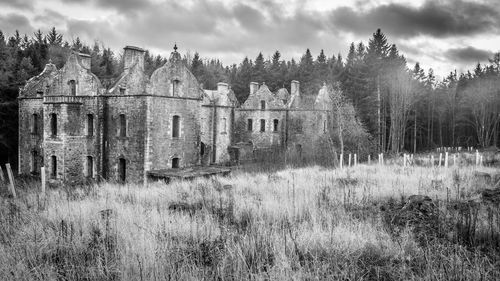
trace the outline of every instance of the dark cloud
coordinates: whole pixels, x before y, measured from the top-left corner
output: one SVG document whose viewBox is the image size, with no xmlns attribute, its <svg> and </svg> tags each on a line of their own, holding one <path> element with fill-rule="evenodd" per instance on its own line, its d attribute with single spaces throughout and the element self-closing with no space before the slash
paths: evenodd
<svg viewBox="0 0 500 281">
<path fill-rule="evenodd" d="M 30 0 L 0 0 L 0 6 L 8 7 L 12 7 L 22 9 L 29 9 L 33 7 L 32 1 Z"/>
<path fill-rule="evenodd" d="M 330 12 L 330 19 L 334 27 L 347 31 L 359 34 L 370 34 L 378 27 L 392 35 L 404 37 L 413 37 L 421 34 L 439 37 L 467 35 L 489 32 L 493 32 L 498 33 L 500 24 L 500 13 L 498 8 L 498 4 L 491 2 L 468 2 L 463 0 L 451 1 L 433 1 L 429 0 L 419 7 L 414 7 L 395 3 L 377 6 L 368 10 L 364 11 L 346 7 L 341 7 Z"/>
<path fill-rule="evenodd" d="M 87 5 L 91 4 L 99 8 L 103 8 L 125 13 L 127 14 L 139 12 L 144 9 L 145 9 L 151 5 L 151 2 L 148 0 L 62 0 L 62 2 L 76 4 L 80 4 Z"/>
<path fill-rule="evenodd" d="M 453 48 L 446 51 L 444 55 L 451 60 L 464 63 L 469 63 L 482 62 L 486 61 L 493 56 L 493 52 L 485 50 L 475 48 L 471 46 L 460 48 Z"/>
<path fill-rule="evenodd" d="M 4 15 L 0 15 L 0 29 L 5 33 L 10 34 L 8 33 L 13 33 L 17 30 L 21 33 L 26 33 L 31 34 L 34 30 L 34 28 L 32 27 L 28 18 L 23 15 L 11 13 Z"/>
</svg>

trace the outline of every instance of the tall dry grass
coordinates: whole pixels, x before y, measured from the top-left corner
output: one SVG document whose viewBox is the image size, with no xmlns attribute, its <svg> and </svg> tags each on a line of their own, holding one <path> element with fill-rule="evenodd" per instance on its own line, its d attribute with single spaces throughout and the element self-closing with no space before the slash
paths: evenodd
<svg viewBox="0 0 500 281">
<path fill-rule="evenodd" d="M 209 279 L 232 280 L 300 280 L 304 279 L 385 280 L 492 280 L 500 278 L 499 267 L 498 228 L 500 221 L 498 215 L 483 208 L 476 213 L 463 213 L 452 204 L 478 198 L 478 191 L 486 186 L 473 177 L 473 168 L 467 167 L 449 169 L 414 167 L 360 165 L 342 170 L 317 167 L 296 168 L 266 173 L 248 173 L 242 170 L 226 178 L 201 179 L 190 182 L 152 183 L 146 188 L 141 186 L 105 184 L 81 188 L 62 188 L 49 190 L 45 198 L 39 198 L 36 183 L 25 183 L 17 200 L 1 196 L 0 213 L 0 278 L 7 280 L 189 280 Z M 403 204 L 408 196 L 415 194 L 429 195 L 439 207 L 441 231 L 423 242 L 417 238 L 414 230 L 410 224 L 396 232 L 387 224 L 385 208 L 388 204 Z"/>
</svg>

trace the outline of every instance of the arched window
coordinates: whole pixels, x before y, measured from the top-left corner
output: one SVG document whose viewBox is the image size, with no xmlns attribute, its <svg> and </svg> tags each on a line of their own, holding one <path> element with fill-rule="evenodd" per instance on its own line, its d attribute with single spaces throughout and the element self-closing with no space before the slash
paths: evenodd
<svg viewBox="0 0 500 281">
<path fill-rule="evenodd" d="M 87 156 L 86 163 L 86 175 L 87 177 L 92 178 L 94 177 L 93 168 L 94 168 L 93 157 L 91 156 Z"/>
<path fill-rule="evenodd" d="M 179 165 L 180 159 L 176 157 L 172 158 L 172 168 L 175 169 L 179 168 Z"/>
<path fill-rule="evenodd" d="M 57 177 L 57 158 L 54 154 L 52 157 L 51 155 L 51 171 L 50 175 L 52 179 L 56 179 Z"/>
<path fill-rule="evenodd" d="M 265 132 L 265 128 L 266 124 L 265 119 L 261 119 L 260 122 L 260 130 L 261 132 Z"/>
<path fill-rule="evenodd" d="M 36 174 L 34 173 L 38 173 L 38 152 L 35 150 L 33 150 L 32 153 L 32 158 L 31 163 L 32 161 L 31 169 L 31 173 Z"/>
<path fill-rule="evenodd" d="M 76 94 L 76 81 L 74 80 L 70 80 L 68 83 L 70 88 L 70 92 L 72 96 L 75 96 Z"/>
<path fill-rule="evenodd" d="M 172 80 L 171 84 L 172 96 L 179 96 L 180 80 L 176 79 L 175 79 L 173 80 Z"/>
<path fill-rule="evenodd" d="M 87 117 L 87 136 L 92 137 L 94 133 L 94 118 L 93 114 L 88 114 Z"/>
<path fill-rule="evenodd" d="M 57 114 L 53 113 L 51 114 L 50 115 L 50 119 L 51 133 L 52 137 L 53 137 L 57 136 L 58 132 L 57 118 Z"/>
<path fill-rule="evenodd" d="M 279 124 L 279 120 L 278 119 L 274 119 L 273 122 L 273 131 L 276 132 L 278 131 Z"/>
<path fill-rule="evenodd" d="M 247 130 L 251 132 L 252 130 L 253 132 L 253 121 L 252 119 L 248 119 L 247 122 Z"/>
<path fill-rule="evenodd" d="M 122 137 L 126 137 L 127 135 L 126 117 L 125 114 L 120 114 L 119 119 L 119 136 Z"/>
<path fill-rule="evenodd" d="M 32 115 L 32 129 L 31 131 L 33 135 L 38 135 L 38 113 L 37 115 L 36 113 Z"/>
<path fill-rule="evenodd" d="M 175 138 L 179 138 L 180 134 L 180 116 L 176 115 L 174 115 L 172 119 L 172 137 Z"/>
<path fill-rule="evenodd" d="M 266 108 L 266 102 L 263 100 L 260 101 L 261 109 L 261 110 L 265 110 Z"/>
<path fill-rule="evenodd" d="M 118 173 L 118 180 L 123 183 L 126 181 L 126 159 L 122 158 L 119 158 Z"/>
<path fill-rule="evenodd" d="M 226 118 L 222 118 L 222 124 L 221 129 L 222 127 L 221 133 L 226 133 L 227 131 L 227 120 Z"/>
</svg>

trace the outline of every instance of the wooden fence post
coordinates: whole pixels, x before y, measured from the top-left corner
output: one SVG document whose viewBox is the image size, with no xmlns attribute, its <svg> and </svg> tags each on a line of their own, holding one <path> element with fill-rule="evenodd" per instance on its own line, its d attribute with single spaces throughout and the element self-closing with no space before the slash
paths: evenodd
<svg viewBox="0 0 500 281">
<path fill-rule="evenodd" d="M 439 156 L 439 161 L 438 166 L 441 166 L 442 160 L 442 153 L 440 153 Z"/>
<path fill-rule="evenodd" d="M 10 163 L 5 164 L 6 168 L 10 183 L 9 186 L 9 188 L 14 198 L 16 198 L 15 185 L 13 174 L 11 168 Z"/>
<path fill-rule="evenodd" d="M 445 167 L 448 168 L 448 163 L 449 165 L 448 160 L 448 152 L 446 152 L 445 155 Z"/>
<path fill-rule="evenodd" d="M 46 181 L 45 168 L 43 165 L 41 168 L 41 190 L 42 198 L 45 198 L 46 186 Z"/>
<path fill-rule="evenodd" d="M 343 167 L 343 155 L 341 152 L 340 157 L 340 162 L 339 160 L 340 165 L 340 169 L 344 168 Z"/>
<path fill-rule="evenodd" d="M 434 167 L 435 162 L 434 164 L 435 161 L 434 158 L 434 155 L 431 155 L 431 167 Z"/>
<path fill-rule="evenodd" d="M 357 155 L 355 152 L 354 157 L 354 166 L 358 165 L 357 164 Z"/>
<path fill-rule="evenodd" d="M 351 153 L 349 153 L 348 160 L 348 167 L 351 167 L 351 157 L 352 157 Z"/>
<path fill-rule="evenodd" d="M 3 169 L 1 168 L 1 164 L 0 166 L 0 181 L 1 183 L 5 183 L 6 182 L 6 178 L 4 176 Z"/>
</svg>

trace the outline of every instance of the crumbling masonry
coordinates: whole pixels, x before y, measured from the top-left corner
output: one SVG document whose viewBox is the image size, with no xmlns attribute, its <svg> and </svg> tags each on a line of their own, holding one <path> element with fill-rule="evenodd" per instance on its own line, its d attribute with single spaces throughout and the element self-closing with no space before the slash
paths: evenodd
<svg viewBox="0 0 500 281">
<path fill-rule="evenodd" d="M 90 69 L 90 55 L 72 52 L 65 65 L 59 70 L 49 62 L 41 74 L 30 79 L 19 95 L 19 173 L 39 175 L 41 165 L 46 167 L 46 177 L 52 182 L 80 183 L 90 179 L 140 182 L 147 179 L 149 170 L 174 169 L 251 160 L 256 151 L 276 148 L 301 154 L 310 154 L 323 150 L 328 138 L 332 116 L 326 87 L 322 88 L 314 101 L 307 101 L 300 91 L 299 82 L 292 80 L 291 93 L 283 88 L 274 93 L 264 84 L 252 82 L 248 99 L 240 106 L 233 92 L 227 83 L 218 83 L 217 90 L 203 90 L 194 76 L 182 62 L 180 54 L 174 49 L 168 61 L 148 78 L 144 71 L 144 49 L 128 46 L 124 50 L 124 71 L 107 91 Z"/>
</svg>

